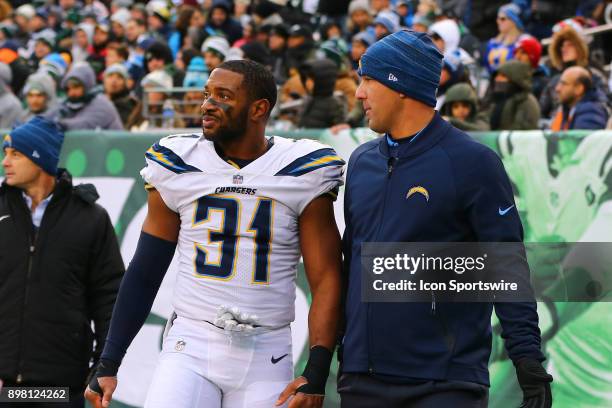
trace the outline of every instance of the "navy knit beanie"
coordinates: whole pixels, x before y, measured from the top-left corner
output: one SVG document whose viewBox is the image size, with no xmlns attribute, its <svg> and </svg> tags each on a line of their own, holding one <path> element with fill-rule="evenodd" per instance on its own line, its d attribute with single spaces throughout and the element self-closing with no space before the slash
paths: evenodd
<svg viewBox="0 0 612 408">
<path fill-rule="evenodd" d="M 427 34 L 406 30 L 402 30 L 389 35 L 370 46 L 360 60 L 359 75 L 371 77 L 386 86 L 413 99 L 418 100 L 430 106 L 435 107 L 437 89 L 439 85 L 443 56 Z"/>
<path fill-rule="evenodd" d="M 7 148 L 13 148 L 26 156 L 45 171 L 47 173 L 54 176 L 57 174 L 57 169 L 59 157 L 64 135 L 54 123 L 40 116 L 36 116 L 24 124 L 15 128 L 7 135 L 4 138 L 2 146 L 3 150 Z"/>
</svg>

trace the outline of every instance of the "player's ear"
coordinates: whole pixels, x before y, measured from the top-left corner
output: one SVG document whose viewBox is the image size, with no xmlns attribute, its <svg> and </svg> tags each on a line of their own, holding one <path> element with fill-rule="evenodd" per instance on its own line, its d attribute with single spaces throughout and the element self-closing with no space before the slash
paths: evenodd
<svg viewBox="0 0 612 408">
<path fill-rule="evenodd" d="M 251 106 L 251 118 L 256 121 L 264 119 L 265 120 L 268 116 L 270 108 L 270 102 L 266 99 L 260 99 L 253 102 Z"/>
</svg>

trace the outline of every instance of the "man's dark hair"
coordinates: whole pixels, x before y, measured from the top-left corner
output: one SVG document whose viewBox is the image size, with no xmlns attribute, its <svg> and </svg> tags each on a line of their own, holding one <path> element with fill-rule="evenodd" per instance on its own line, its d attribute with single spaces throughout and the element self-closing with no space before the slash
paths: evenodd
<svg viewBox="0 0 612 408">
<path fill-rule="evenodd" d="M 273 75 L 265 66 L 250 60 L 232 60 L 221 63 L 217 68 L 224 69 L 243 75 L 242 84 L 246 89 L 251 101 L 262 99 L 267 99 L 270 105 L 270 112 L 272 111 L 277 99 L 277 90 L 275 81 Z"/>
<path fill-rule="evenodd" d="M 585 70 L 587 72 L 581 72 L 576 79 L 576 82 L 584 87 L 584 93 L 586 93 L 590 90 L 591 90 L 593 86 L 593 82 L 591 76 L 589 72 Z"/>
</svg>

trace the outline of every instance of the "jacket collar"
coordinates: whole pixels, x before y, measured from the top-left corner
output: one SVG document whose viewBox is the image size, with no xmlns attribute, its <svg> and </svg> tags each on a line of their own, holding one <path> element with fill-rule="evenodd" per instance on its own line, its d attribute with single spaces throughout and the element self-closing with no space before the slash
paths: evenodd
<svg viewBox="0 0 612 408">
<path fill-rule="evenodd" d="M 386 158 L 394 156 L 400 158 L 411 157 L 422 153 L 428 150 L 437 144 L 447 133 L 451 126 L 436 112 L 430 122 L 417 136 L 413 141 L 405 143 L 399 143 L 393 152 L 387 141 L 386 133 L 379 141 L 379 150 Z"/>
</svg>

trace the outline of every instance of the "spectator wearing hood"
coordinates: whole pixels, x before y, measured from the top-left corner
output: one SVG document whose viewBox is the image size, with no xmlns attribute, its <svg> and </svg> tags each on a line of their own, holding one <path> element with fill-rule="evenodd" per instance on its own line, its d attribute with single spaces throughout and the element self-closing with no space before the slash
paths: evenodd
<svg viewBox="0 0 612 408">
<path fill-rule="evenodd" d="M 308 94 L 304 102 L 303 108 L 298 123 L 298 127 L 311 128 L 327 128 L 345 122 L 346 107 L 334 96 L 334 91 L 338 68 L 335 63 L 328 59 L 320 59 L 305 63 L 300 72 L 304 88 L 307 90 Z"/>
<path fill-rule="evenodd" d="M 95 73 L 88 63 L 78 63 L 73 65 L 62 81 L 61 85 L 66 94 L 66 99 L 61 103 L 58 120 L 59 124 L 66 130 L 96 129 L 109 130 L 122 130 L 123 126 L 118 112 L 110 100 L 96 89 Z"/>
<path fill-rule="evenodd" d="M 493 103 L 490 110 L 490 122 L 491 130 L 527 130 L 538 129 L 538 122 L 540 118 L 540 108 L 537 101 L 531 92 L 531 70 L 530 66 L 522 62 L 515 60 L 510 60 L 502 65 L 498 70 L 494 76 L 493 89 Z"/>
<path fill-rule="evenodd" d="M 456 64 L 456 63 L 460 62 L 464 67 L 468 68 L 474 66 L 475 62 L 471 55 L 464 50 L 459 46 L 461 38 L 460 28 L 456 21 L 449 19 L 445 19 L 432 24 L 429 28 L 429 33 L 435 45 L 443 54 L 445 59 L 449 60 Z"/>
<path fill-rule="evenodd" d="M 496 21 L 498 28 L 498 35 L 488 41 L 484 56 L 484 64 L 491 74 L 495 72 L 499 67 L 512 58 L 515 44 L 525 36 L 524 31 L 524 27 L 520 17 L 520 9 L 515 3 L 509 3 L 499 8 Z"/>
<path fill-rule="evenodd" d="M 129 20 L 131 19 L 131 15 L 130 11 L 126 8 L 120 8 L 113 13 L 110 19 L 111 27 L 111 32 L 113 40 L 120 42 L 124 42 L 126 38 L 126 32 Z"/>
<path fill-rule="evenodd" d="M 104 92 L 115 107 L 120 117 L 124 128 L 126 127 L 127 121 L 138 103 L 137 99 L 132 95 L 130 87 L 130 78 L 127 67 L 119 62 L 106 68 L 103 81 Z"/>
<path fill-rule="evenodd" d="M 204 57 L 205 62 L 209 72 L 211 72 L 224 61 L 227 57 L 230 50 L 230 46 L 227 40 L 223 37 L 218 36 L 214 36 L 208 38 L 202 45 L 201 50 Z"/>
<path fill-rule="evenodd" d="M 605 105 L 606 98 L 601 91 L 594 87 L 591 74 L 586 68 L 577 66 L 567 68 L 562 74 L 556 86 L 556 90 L 561 104 L 551 122 L 551 130 L 556 131 L 562 131 L 576 129 L 605 129 L 608 118 L 608 112 Z"/>
<path fill-rule="evenodd" d="M 514 49 L 514 58 L 531 66 L 532 70 L 532 92 L 538 100 L 543 91 L 550 79 L 549 70 L 544 66 L 539 63 L 541 58 L 542 48 L 540 43 L 536 38 L 529 36 L 518 41 Z"/>
<path fill-rule="evenodd" d="M 607 95 L 605 75 L 598 69 L 589 62 L 589 48 L 586 39 L 582 33 L 582 28 L 571 20 L 571 23 L 562 22 L 556 25 L 553 29 L 555 31 L 548 49 L 548 53 L 552 67 L 558 72 L 551 78 L 545 89 L 542 92 L 539 101 L 542 111 L 543 117 L 550 117 L 556 112 L 560 104 L 556 90 L 556 86 L 561 77 L 561 73 L 568 67 L 577 66 L 583 67 L 590 71 L 592 76 L 593 86 Z"/>
<path fill-rule="evenodd" d="M 35 72 L 38 68 L 40 61 L 53 52 L 55 45 L 55 33 L 46 30 L 36 37 L 34 44 L 33 52 L 28 62 L 30 66 L 32 72 Z"/>
<path fill-rule="evenodd" d="M 12 80 L 12 73 L 10 67 L 4 63 L 0 63 L 0 129 L 10 129 L 20 120 L 23 115 L 23 111 L 20 100 L 14 95 L 10 88 L 10 84 Z"/>
<path fill-rule="evenodd" d="M 38 72 L 31 75 L 28 79 L 24 87 L 23 92 L 27 107 L 21 119 L 22 124 L 27 122 L 35 116 L 42 116 L 52 121 L 57 114 L 58 106 L 56 91 L 56 82 L 46 72 Z"/>
<path fill-rule="evenodd" d="M 232 11 L 230 2 L 226 0 L 213 0 L 208 19 L 208 22 L 204 28 L 209 32 L 210 35 L 219 35 L 221 34 L 225 36 L 231 45 L 242 37 L 242 27 L 239 22 L 235 20 L 231 17 Z"/>
<path fill-rule="evenodd" d="M 377 41 L 395 32 L 399 31 L 400 27 L 399 20 L 399 16 L 393 12 L 389 10 L 386 10 L 379 12 L 373 22 L 374 26 L 375 36 Z"/>
<path fill-rule="evenodd" d="M 474 89 L 469 83 L 458 83 L 449 88 L 446 93 L 445 101 L 440 111 L 444 118 L 457 128 L 464 131 L 485 131 L 489 130 L 489 122 L 486 113 L 478 111 L 478 99 Z"/>
<path fill-rule="evenodd" d="M 88 23 L 80 23 L 74 32 L 73 39 L 73 45 L 71 50 L 74 62 L 82 62 L 86 61 L 90 54 L 93 50 L 93 40 L 95 27 L 96 26 Z"/>
</svg>

